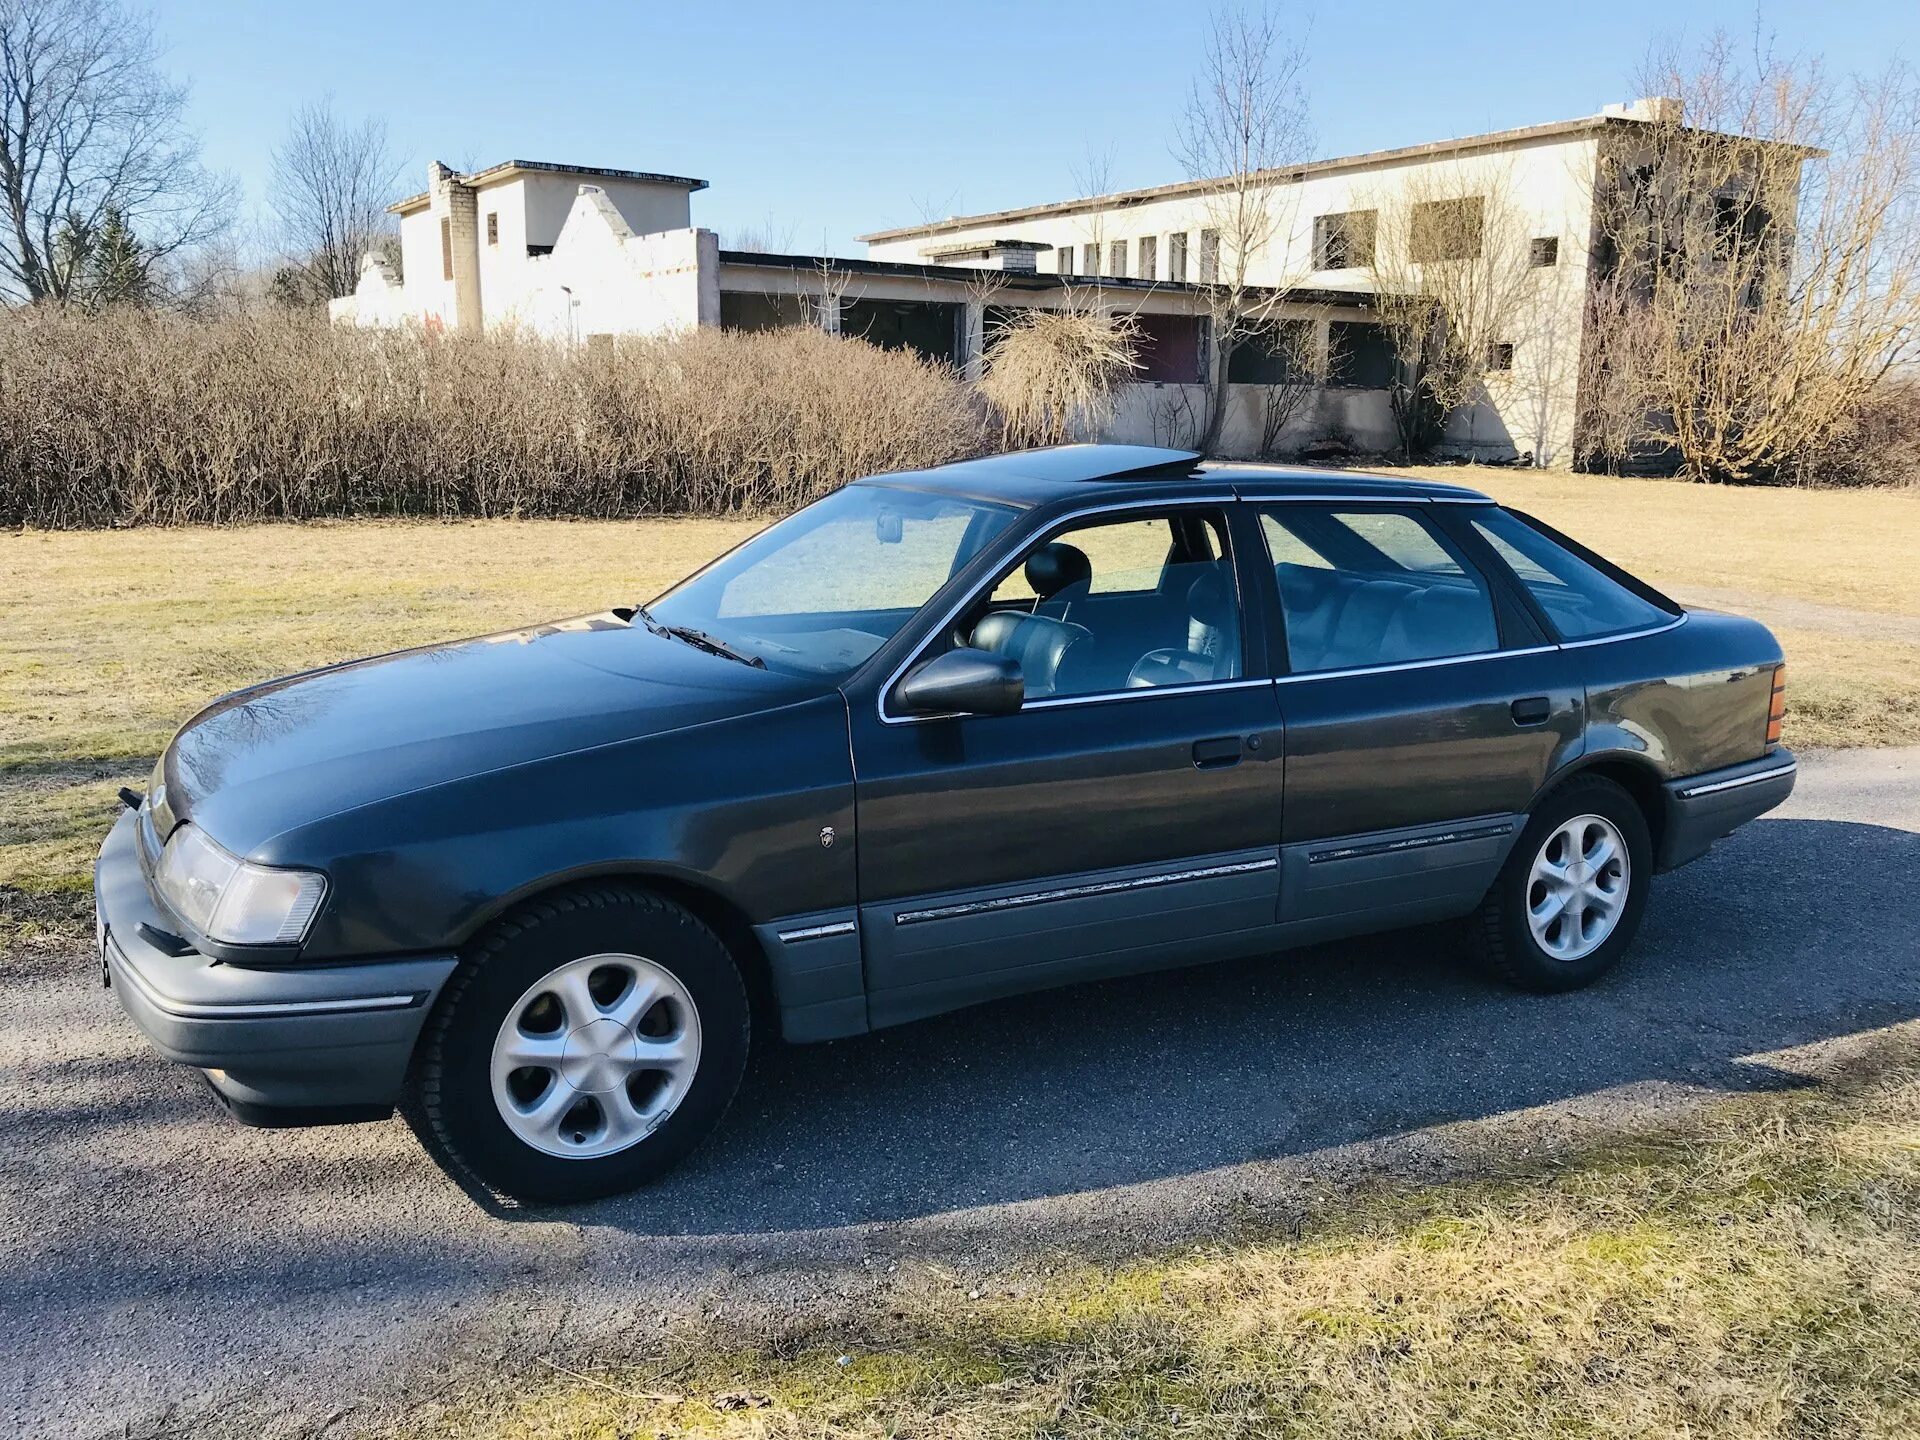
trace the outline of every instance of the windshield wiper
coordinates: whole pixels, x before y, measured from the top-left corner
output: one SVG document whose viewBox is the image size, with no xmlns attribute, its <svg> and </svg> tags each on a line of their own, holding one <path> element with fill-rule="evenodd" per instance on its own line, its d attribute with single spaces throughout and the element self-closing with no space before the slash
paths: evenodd
<svg viewBox="0 0 1920 1440">
<path fill-rule="evenodd" d="M 654 634 L 677 639 L 698 649 L 760 669 L 767 668 L 765 658 L 743 652 L 714 636 L 695 627 L 662 623 L 656 618 L 644 604 L 635 604 L 631 610 L 631 618 L 639 620 Z"/>
<path fill-rule="evenodd" d="M 668 635 L 711 653 L 757 668 L 766 669 L 764 658 L 741 651 L 716 637 L 696 628 L 682 625 L 664 625 L 660 628 Z"/>
</svg>

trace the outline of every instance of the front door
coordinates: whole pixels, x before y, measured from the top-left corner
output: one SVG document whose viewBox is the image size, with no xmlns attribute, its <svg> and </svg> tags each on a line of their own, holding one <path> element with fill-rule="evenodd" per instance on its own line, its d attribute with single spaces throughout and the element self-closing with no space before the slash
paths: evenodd
<svg viewBox="0 0 1920 1440">
<path fill-rule="evenodd" d="M 882 1025 L 1037 986 L 1213 956 L 1271 930 L 1277 893 L 1283 747 L 1256 614 L 1249 616 L 1225 507 L 1172 506 L 1088 516 L 1056 525 L 968 605 L 906 670 L 961 641 L 1019 659 L 1029 698 L 1015 715 L 934 717 L 903 715 L 890 693 L 852 715 L 863 948 L 871 1022 Z"/>
<path fill-rule="evenodd" d="M 1492 882 L 1542 784 L 1581 739 L 1584 693 L 1572 659 L 1546 641 L 1430 506 L 1284 502 L 1262 507 L 1259 529 L 1273 559 L 1288 659 L 1276 692 L 1287 735 L 1287 810 L 1283 832 L 1283 914 L 1301 938 L 1434 918 L 1471 909 Z"/>
</svg>

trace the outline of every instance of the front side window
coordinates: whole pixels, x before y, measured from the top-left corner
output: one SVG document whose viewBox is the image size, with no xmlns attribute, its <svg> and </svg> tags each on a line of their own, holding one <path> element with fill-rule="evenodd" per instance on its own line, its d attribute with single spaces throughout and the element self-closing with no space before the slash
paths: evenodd
<svg viewBox="0 0 1920 1440">
<path fill-rule="evenodd" d="M 952 641 L 1012 657 L 1020 664 L 1029 701 L 1239 679 L 1244 672 L 1240 605 L 1223 519 L 1215 513 L 1183 513 L 1089 521 L 1056 533 L 1028 550 L 957 623 Z"/>
<path fill-rule="evenodd" d="M 1485 582 L 1427 519 L 1409 510 L 1289 505 L 1262 512 L 1262 525 L 1281 595 L 1290 667 L 1296 673 L 1353 669 L 1484 653 L 1500 648 L 1493 601 Z"/>
<path fill-rule="evenodd" d="M 1669 613 L 1636 594 L 1510 512 L 1488 507 L 1475 507 L 1473 525 L 1531 593 L 1563 639 L 1581 639 L 1642 628 L 1672 619 Z"/>
<path fill-rule="evenodd" d="M 859 667 L 961 567 L 1018 515 L 1012 507 L 872 484 L 856 484 L 841 489 L 776 524 L 653 602 L 648 611 L 659 625 L 692 627 L 777 670 L 837 679 Z"/>
</svg>

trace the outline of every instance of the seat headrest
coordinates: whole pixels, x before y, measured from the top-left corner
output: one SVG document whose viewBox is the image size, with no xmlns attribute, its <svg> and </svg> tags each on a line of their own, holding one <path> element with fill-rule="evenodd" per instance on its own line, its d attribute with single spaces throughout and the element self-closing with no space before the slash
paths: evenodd
<svg viewBox="0 0 1920 1440">
<path fill-rule="evenodd" d="M 1215 567 L 1201 574 L 1190 587 L 1187 598 L 1188 610 L 1193 619 L 1211 628 L 1224 629 L 1232 625 L 1235 618 L 1235 596 L 1229 573 Z"/>
<path fill-rule="evenodd" d="M 1024 572 L 1027 583 L 1041 600 L 1050 599 L 1071 585 L 1091 583 L 1091 564 L 1087 555 L 1075 546 L 1060 542 L 1055 542 L 1039 548 L 1026 562 Z"/>
</svg>

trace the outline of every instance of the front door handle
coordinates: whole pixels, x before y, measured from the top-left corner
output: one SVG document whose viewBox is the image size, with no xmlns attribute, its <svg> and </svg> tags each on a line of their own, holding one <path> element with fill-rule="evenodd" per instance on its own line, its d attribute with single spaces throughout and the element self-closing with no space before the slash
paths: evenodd
<svg viewBox="0 0 1920 1440">
<path fill-rule="evenodd" d="M 1236 764 L 1241 759 L 1242 743 L 1239 735 L 1201 740 L 1195 743 L 1192 748 L 1193 765 L 1198 769 L 1224 768 Z"/>
<path fill-rule="evenodd" d="M 1517 699 L 1511 703 L 1510 711 L 1515 724 L 1526 726 L 1544 724 L 1551 716 L 1551 705 L 1548 697 L 1538 696 Z"/>
</svg>

